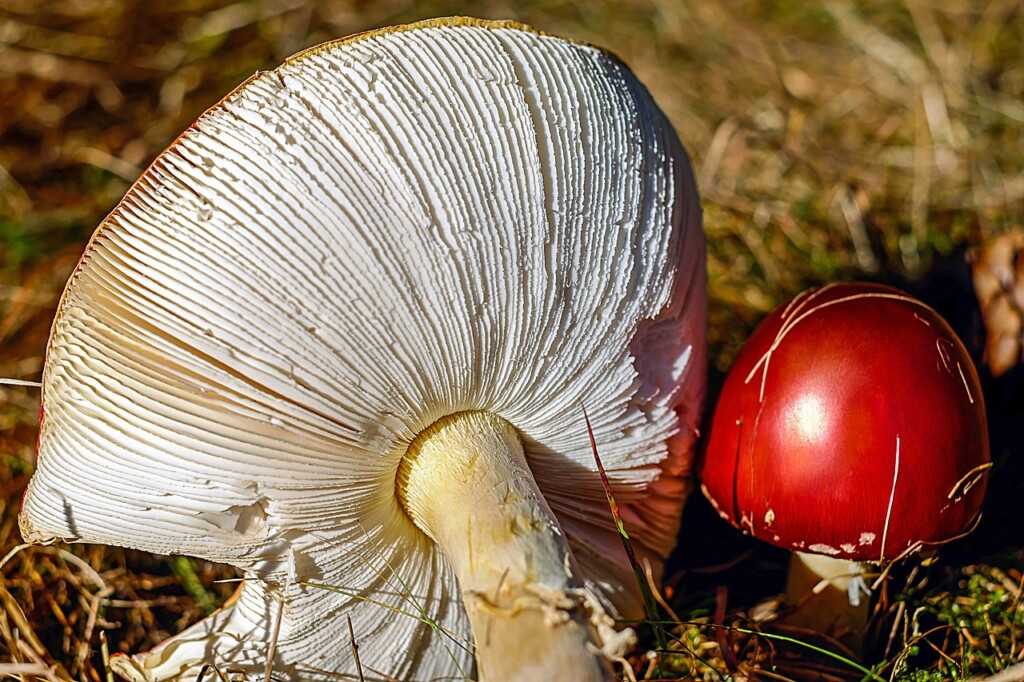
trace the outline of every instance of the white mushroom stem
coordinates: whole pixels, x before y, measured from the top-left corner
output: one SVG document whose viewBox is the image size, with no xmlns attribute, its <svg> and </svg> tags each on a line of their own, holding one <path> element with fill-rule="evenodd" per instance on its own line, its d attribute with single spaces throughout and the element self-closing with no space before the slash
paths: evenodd
<svg viewBox="0 0 1024 682">
<path fill-rule="evenodd" d="M 795 552 L 791 560 L 786 590 L 786 603 L 795 608 L 786 619 L 787 623 L 828 634 L 849 647 L 859 654 L 868 616 L 870 591 L 864 579 L 865 565 L 848 559 L 839 559 L 827 555 Z"/>
<path fill-rule="evenodd" d="M 398 470 L 398 497 L 413 523 L 440 546 L 458 576 L 475 639 L 480 679 L 492 681 L 567 679 L 590 682 L 616 679 L 599 645 L 593 621 L 608 618 L 586 592 L 565 536 L 530 472 L 516 428 L 503 419 L 487 412 L 463 412 L 440 419 L 415 438 Z"/>
</svg>

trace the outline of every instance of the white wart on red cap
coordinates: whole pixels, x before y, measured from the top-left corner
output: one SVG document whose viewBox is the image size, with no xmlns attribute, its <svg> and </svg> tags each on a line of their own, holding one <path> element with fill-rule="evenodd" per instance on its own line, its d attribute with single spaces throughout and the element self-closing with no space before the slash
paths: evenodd
<svg viewBox="0 0 1024 682">
<path fill-rule="evenodd" d="M 28 541 L 77 540 L 189 555 L 237 565 L 249 576 L 237 602 L 145 655 L 119 659 L 118 672 L 135 680 L 193 679 L 205 661 L 261 677 L 273 623 L 281 610 L 274 679 L 327 681 L 354 671 L 345 616 L 351 616 L 362 661 L 397 680 L 428 680 L 472 671 L 471 630 L 451 561 L 410 518 L 396 494 L 396 476 L 409 445 L 441 417 L 481 413 L 519 438 L 526 463 L 565 537 L 588 591 L 614 612 L 636 613 L 636 588 L 608 513 L 580 410 L 585 405 L 633 541 L 658 566 L 672 545 L 690 469 L 691 443 L 703 396 L 705 292 L 699 208 L 686 155 L 663 116 L 627 68 L 604 52 L 506 24 L 447 19 L 366 34 L 306 51 L 274 71 L 258 74 L 199 119 L 152 166 L 95 234 L 63 298 L 47 352 L 38 468 L 24 500 L 21 527 Z"/>
</svg>

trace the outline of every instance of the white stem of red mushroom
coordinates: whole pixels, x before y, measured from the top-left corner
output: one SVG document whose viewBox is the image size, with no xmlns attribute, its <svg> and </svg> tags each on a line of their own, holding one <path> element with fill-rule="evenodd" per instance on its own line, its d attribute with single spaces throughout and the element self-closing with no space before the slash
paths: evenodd
<svg viewBox="0 0 1024 682">
<path fill-rule="evenodd" d="M 823 555 L 797 551 L 793 553 L 789 566 L 784 602 L 792 609 L 784 618 L 787 623 L 820 632 L 827 632 L 856 652 L 860 647 L 862 635 L 869 613 L 870 591 L 863 573 L 870 568 L 862 563 Z"/>
</svg>

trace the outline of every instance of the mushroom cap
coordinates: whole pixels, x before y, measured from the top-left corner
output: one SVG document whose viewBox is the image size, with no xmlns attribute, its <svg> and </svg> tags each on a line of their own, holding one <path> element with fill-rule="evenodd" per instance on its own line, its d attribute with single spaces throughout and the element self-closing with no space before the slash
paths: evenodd
<svg viewBox="0 0 1024 682">
<path fill-rule="evenodd" d="M 605 52 L 507 24 L 452 18 L 368 33 L 311 49 L 247 81 L 190 127 L 158 158 L 97 230 L 65 292 L 53 327 L 44 371 L 38 465 L 22 504 L 21 532 L 31 542 L 81 541 L 195 556 L 240 567 L 248 577 L 237 602 L 143 657 L 118 662 L 118 671 L 135 680 L 194 676 L 198 661 L 228 660 L 232 668 L 262 673 L 269 638 L 280 611 L 275 668 L 283 679 L 332 680 L 355 667 L 344 646 L 350 615 L 363 661 L 399 680 L 429 679 L 471 670 L 470 634 L 455 577 L 437 547 L 404 514 L 395 495 L 395 474 L 406 447 L 419 432 L 442 416 L 468 410 L 492 411 L 518 428 L 531 470 L 568 537 L 589 588 L 621 614 L 635 614 L 639 598 L 595 469 L 582 414 L 585 406 L 626 525 L 639 550 L 658 567 L 672 546 L 689 482 L 693 438 L 703 401 L 706 292 L 699 205 L 689 161 L 669 123 L 628 68 Z"/>
<path fill-rule="evenodd" d="M 775 310 L 762 322 L 740 352 L 723 386 L 700 470 L 701 486 L 722 517 L 751 535 L 785 548 L 859 561 L 884 562 L 960 535 L 978 517 L 990 463 L 984 405 L 976 371 L 963 345 L 940 316 L 924 304 L 890 287 L 861 283 L 840 283 L 809 291 Z"/>
</svg>

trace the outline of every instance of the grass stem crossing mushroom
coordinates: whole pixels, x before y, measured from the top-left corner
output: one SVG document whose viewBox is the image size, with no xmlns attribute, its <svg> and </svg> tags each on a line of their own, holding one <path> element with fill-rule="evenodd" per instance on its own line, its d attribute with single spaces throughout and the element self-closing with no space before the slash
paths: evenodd
<svg viewBox="0 0 1024 682">
<path fill-rule="evenodd" d="M 134 682 L 194 679 L 208 662 L 247 680 L 263 679 L 271 640 L 273 680 L 327 682 L 357 675 L 348 647 L 350 617 L 363 668 L 383 678 L 413 682 L 474 676 L 489 680 L 606 680 L 612 675 L 604 653 L 619 641 L 610 620 L 640 615 L 639 590 L 610 516 L 580 406 L 585 404 L 622 514 L 638 553 L 658 571 L 675 541 L 704 391 L 705 276 L 700 209 L 688 158 L 669 123 L 631 71 L 608 53 L 507 23 L 448 18 L 372 32 L 313 48 L 246 82 L 203 116 L 157 159 L 95 233 L 58 306 L 44 369 L 38 463 L 19 518 L 28 542 L 79 541 L 201 557 L 239 567 L 247 578 L 235 602 L 148 652 L 112 660 L 117 673 Z"/>
</svg>

